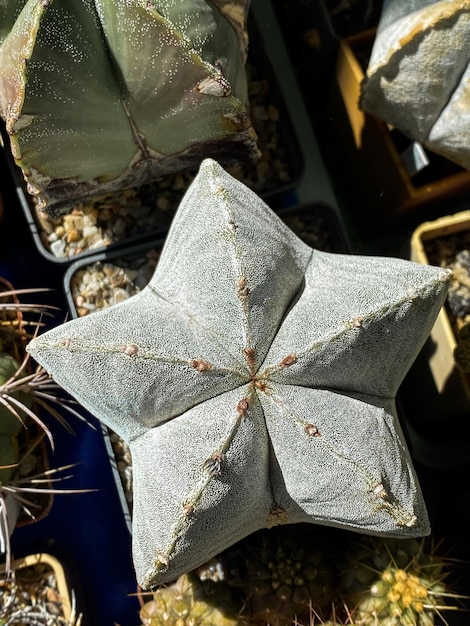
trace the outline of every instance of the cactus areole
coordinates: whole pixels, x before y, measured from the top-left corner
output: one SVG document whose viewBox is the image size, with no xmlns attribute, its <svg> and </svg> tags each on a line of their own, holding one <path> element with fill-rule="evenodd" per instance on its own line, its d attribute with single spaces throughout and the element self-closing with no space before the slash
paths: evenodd
<svg viewBox="0 0 470 626">
<path fill-rule="evenodd" d="M 129 443 L 134 463 L 133 552 L 138 581 L 144 588 L 175 579 L 254 531 L 282 523 L 311 522 L 401 538 L 429 533 L 427 512 L 397 419 L 394 400 L 397 388 L 426 338 L 445 297 L 451 272 L 398 259 L 324 253 L 309 248 L 251 191 L 211 160 L 205 160 L 177 211 L 154 276 L 148 286 L 127 301 L 57 327 L 32 340 L 28 349 L 62 386 Z"/>
<path fill-rule="evenodd" d="M 115 189 L 141 185 L 164 175 L 199 164 L 204 155 L 228 161 L 257 157 L 256 136 L 249 118 L 245 66 L 247 46 L 246 23 L 249 0 L 9 0 L 0 4 L 0 113 L 5 121 L 13 155 L 40 207 L 53 215 L 68 210 L 82 198 Z"/>
</svg>

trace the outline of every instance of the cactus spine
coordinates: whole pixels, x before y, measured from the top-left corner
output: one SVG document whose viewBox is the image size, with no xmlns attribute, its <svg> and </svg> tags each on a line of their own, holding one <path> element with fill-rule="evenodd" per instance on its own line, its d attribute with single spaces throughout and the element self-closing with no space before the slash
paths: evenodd
<svg viewBox="0 0 470 626">
<path fill-rule="evenodd" d="M 349 564 L 343 572 L 343 592 L 353 610 L 354 617 L 357 623 L 362 626 L 434 626 L 436 616 L 441 616 L 444 611 L 457 608 L 446 603 L 446 598 L 457 599 L 462 596 L 450 593 L 445 581 L 447 575 L 445 559 L 438 556 L 434 550 L 426 551 L 424 539 L 397 540 L 367 537 L 353 544 L 348 556 Z"/>
</svg>

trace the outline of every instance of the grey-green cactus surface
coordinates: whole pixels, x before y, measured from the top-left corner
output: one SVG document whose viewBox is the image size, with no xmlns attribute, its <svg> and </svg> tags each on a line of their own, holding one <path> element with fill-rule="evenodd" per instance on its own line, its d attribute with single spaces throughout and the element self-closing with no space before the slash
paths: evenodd
<svg viewBox="0 0 470 626">
<path fill-rule="evenodd" d="M 178 209 L 155 273 L 149 285 L 131 299 L 97 313 L 60 325 L 31 341 L 29 351 L 77 400 L 131 444 L 134 473 L 133 549 L 138 581 L 144 588 L 176 578 L 256 530 L 278 524 L 310 522 L 399 537 L 424 535 L 430 531 L 426 509 L 396 415 L 394 400 L 397 389 L 426 338 L 445 297 L 450 272 L 397 259 L 324 253 L 309 248 L 250 190 L 230 176 L 214 160 L 205 160 Z"/>
<path fill-rule="evenodd" d="M 422 143 L 426 148 L 455 162 L 466 169 L 470 169 L 470 47 L 468 34 L 470 29 L 470 3 L 466 0 L 386 0 L 383 4 L 381 16 L 365 79 L 363 83 L 360 102 L 362 110 L 377 116 L 412 139 Z"/>
<path fill-rule="evenodd" d="M 195 165 L 206 155 L 229 160 L 254 158 L 258 155 L 255 134 L 249 118 L 245 65 L 247 46 L 246 22 L 249 0 L 10 0 L 0 3 L 0 114 L 5 120 L 13 154 L 27 181 L 29 191 L 37 197 L 39 206 L 51 213 L 68 210 L 78 199 L 115 189 L 139 185 L 163 175 Z"/>
</svg>

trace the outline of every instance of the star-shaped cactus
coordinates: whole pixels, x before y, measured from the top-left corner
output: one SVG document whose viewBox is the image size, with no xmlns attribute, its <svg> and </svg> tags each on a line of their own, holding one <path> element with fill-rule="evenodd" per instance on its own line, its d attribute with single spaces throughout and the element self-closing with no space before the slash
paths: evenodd
<svg viewBox="0 0 470 626">
<path fill-rule="evenodd" d="M 133 552 L 138 581 L 144 588 L 177 578 L 255 530 L 281 523 L 313 522 L 391 536 L 414 536 L 429 533 L 426 510 L 396 416 L 394 399 L 398 386 L 426 338 L 444 298 L 449 274 L 444 270 L 397 259 L 319 253 L 306 245 L 253 193 L 211 160 L 205 160 L 182 202 L 170 230 L 156 273 L 147 287 L 127 301 L 90 316 L 71 321 L 36 338 L 29 346 L 30 353 L 78 400 L 131 445 L 134 473 Z"/>
</svg>

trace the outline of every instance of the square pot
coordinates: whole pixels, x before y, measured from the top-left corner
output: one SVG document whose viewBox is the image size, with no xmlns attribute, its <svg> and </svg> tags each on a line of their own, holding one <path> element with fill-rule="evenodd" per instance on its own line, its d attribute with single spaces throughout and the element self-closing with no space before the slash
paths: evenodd
<svg viewBox="0 0 470 626">
<path fill-rule="evenodd" d="M 434 383 L 434 387 L 437 393 L 446 398 L 446 415 L 450 411 L 458 413 L 470 410 L 470 374 L 464 372 L 457 367 L 454 357 L 454 351 L 457 347 L 459 321 L 453 316 L 448 303 L 440 312 L 431 333 L 430 339 L 433 345 L 433 351 L 429 358 L 429 367 Z M 411 240 L 411 260 L 426 264 L 445 264 L 446 260 L 440 262 L 438 257 L 433 255 L 431 246 L 438 240 L 461 235 L 467 231 L 470 233 L 470 209 L 431 221 L 423 223 L 414 230 Z"/>
<path fill-rule="evenodd" d="M 73 594 L 70 590 L 68 584 L 63 566 L 54 556 L 45 553 L 29 554 L 12 562 L 12 569 L 15 573 L 15 581 L 18 588 L 15 593 L 21 593 L 20 607 L 29 606 L 29 611 L 34 607 L 35 614 L 40 614 L 41 603 L 54 605 L 54 622 L 68 624 L 79 624 L 80 619 L 75 613 Z M 44 587 L 41 595 L 42 601 L 33 596 L 31 591 L 36 583 L 41 584 L 44 580 Z M 6 599 L 8 592 L 8 583 L 2 587 L 2 598 Z M 22 607 L 15 615 L 14 623 L 20 623 L 17 619 L 21 617 Z M 0 576 L 4 575 L 4 569 L 0 568 Z M 23 616 L 26 620 L 29 613 L 25 612 Z M 9 606 L 9 610 L 13 611 L 14 602 L 13 606 Z M 27 600 L 31 595 L 31 605 Z M 7 612 L 7 616 L 11 613 Z"/>
</svg>

